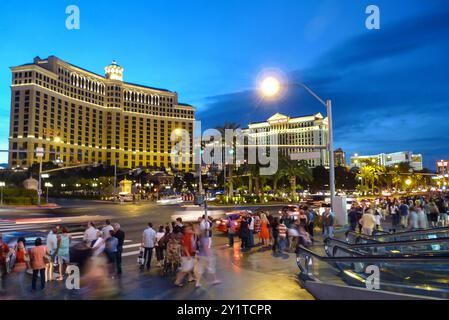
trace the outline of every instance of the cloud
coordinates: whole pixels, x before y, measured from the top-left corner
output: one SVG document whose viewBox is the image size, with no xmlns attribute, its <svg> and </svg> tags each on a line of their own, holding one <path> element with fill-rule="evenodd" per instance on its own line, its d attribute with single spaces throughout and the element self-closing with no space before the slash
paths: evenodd
<svg viewBox="0 0 449 320">
<path fill-rule="evenodd" d="M 415 18 L 384 26 L 378 31 L 367 31 L 340 44 L 316 59 L 309 69 L 292 71 L 289 76 L 291 81 L 300 81 L 305 82 L 323 97 L 331 97 L 333 101 L 336 145 L 342 147 L 349 153 L 371 153 L 406 150 L 424 154 L 425 165 L 433 168 L 435 159 L 449 156 L 446 118 L 449 119 L 449 63 L 447 63 L 449 24 L 449 10 L 429 12 Z M 267 103 L 259 101 L 255 92 L 247 91 L 206 98 L 204 102 L 207 106 L 204 112 L 199 112 L 198 116 L 206 125 L 210 124 L 214 126 L 225 121 L 236 121 L 244 126 L 251 122 L 264 120 L 277 111 L 292 115 L 310 114 L 322 110 L 321 106 L 304 92 L 291 90 L 287 96 L 281 101 Z"/>
</svg>

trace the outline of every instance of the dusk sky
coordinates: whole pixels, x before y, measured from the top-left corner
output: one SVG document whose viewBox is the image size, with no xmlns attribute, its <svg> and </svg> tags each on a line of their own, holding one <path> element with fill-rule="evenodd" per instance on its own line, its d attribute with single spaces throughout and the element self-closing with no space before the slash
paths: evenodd
<svg viewBox="0 0 449 320">
<path fill-rule="evenodd" d="M 0 126 L 0 149 L 8 149 L 11 74 L 9 67 L 31 62 L 36 55 L 42 58 L 52 55 L 102 75 L 103 68 L 114 59 L 125 68 L 124 81 L 169 89 L 179 93 L 180 101 L 194 105 L 197 109 L 197 119 L 202 121 L 203 130 L 229 121 L 238 123 L 243 127 L 252 122 L 264 121 L 276 112 L 296 116 L 326 111 L 302 90 L 291 90 L 279 101 L 263 102 L 256 92 L 258 74 L 264 69 L 275 68 L 283 71 L 290 81 L 303 81 L 321 96 L 333 100 L 334 109 L 335 147 L 341 147 L 350 155 L 354 153 L 365 154 L 408 150 L 423 154 L 425 166 L 434 169 L 436 159 L 449 158 L 449 0 L 420 1 L 408 0 L 325 0 L 321 1 L 295 0 L 159 0 L 121 1 L 54 0 L 50 1 L 3 1 L 0 13 Z M 381 9 L 381 30 L 369 30 L 365 28 L 366 6 L 376 4 Z M 81 9 L 81 30 L 69 30 L 65 28 L 66 7 L 73 4 Z M 0 162 L 7 162 L 7 154 L 2 152 Z"/>
</svg>

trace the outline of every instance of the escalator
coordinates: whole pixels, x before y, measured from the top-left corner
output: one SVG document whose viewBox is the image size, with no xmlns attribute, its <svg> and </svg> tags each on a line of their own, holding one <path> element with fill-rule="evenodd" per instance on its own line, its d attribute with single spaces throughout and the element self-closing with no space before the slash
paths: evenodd
<svg viewBox="0 0 449 320">
<path fill-rule="evenodd" d="M 415 240 L 394 241 L 371 243 L 357 243 L 355 244 L 332 238 L 327 238 L 324 242 L 324 250 L 329 257 L 337 257 L 342 248 L 359 252 L 364 255 L 377 255 L 394 256 L 402 254 L 414 254 L 418 253 L 422 255 L 436 255 L 449 254 L 449 237 L 435 238 L 431 237 Z M 437 242 L 434 240 L 440 240 Z"/>
<path fill-rule="evenodd" d="M 425 229 L 413 231 L 405 231 L 393 233 L 390 233 L 382 231 L 376 231 L 376 233 L 370 236 L 350 231 L 346 233 L 346 241 L 349 243 L 374 243 L 385 242 L 404 241 L 426 239 L 431 239 L 444 238 L 449 237 L 449 227 L 445 227 L 443 228 L 439 228 Z"/>
<path fill-rule="evenodd" d="M 297 247 L 297 263 L 300 270 L 300 278 L 303 283 L 321 283 L 328 286 L 339 285 L 340 290 L 351 288 L 358 289 L 355 299 L 367 292 L 367 288 L 373 289 L 373 283 L 376 292 L 402 297 L 449 299 L 449 228 L 440 228 L 440 229 L 405 232 L 392 235 L 386 234 L 367 237 L 357 243 L 351 243 L 335 239 L 326 239 L 324 247 L 326 255 L 321 255 L 316 252 L 301 246 Z"/>
</svg>

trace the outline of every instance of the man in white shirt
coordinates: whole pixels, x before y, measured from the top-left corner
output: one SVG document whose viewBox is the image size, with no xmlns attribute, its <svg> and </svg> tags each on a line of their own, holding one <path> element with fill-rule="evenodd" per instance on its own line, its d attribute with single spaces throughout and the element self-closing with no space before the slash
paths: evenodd
<svg viewBox="0 0 449 320">
<path fill-rule="evenodd" d="M 143 269 L 145 265 L 148 271 L 151 267 L 151 262 L 153 250 L 155 246 L 156 238 L 156 232 L 153 228 L 152 222 L 148 223 L 148 227 L 143 232 L 141 244 L 144 249 L 144 263 L 141 267 L 141 269 Z"/>
<path fill-rule="evenodd" d="M 103 235 L 103 238 L 106 242 L 106 238 L 107 239 L 111 236 L 110 233 L 111 230 L 114 230 L 112 224 L 111 226 L 111 222 L 108 218 L 108 220 L 106 220 L 106 224 L 102 229 L 101 231 Z"/>
<path fill-rule="evenodd" d="M 57 237 L 58 229 L 57 227 L 53 227 L 50 231 L 47 236 L 46 243 L 47 249 L 51 256 L 51 260 L 50 262 L 46 264 L 45 273 L 46 282 L 47 281 L 52 281 L 53 279 L 53 264 L 56 251 L 57 247 L 57 241 L 58 243 Z"/>
<path fill-rule="evenodd" d="M 98 238 L 97 233 L 98 230 L 95 227 L 95 226 L 93 222 L 88 222 L 87 228 L 84 233 L 83 240 L 88 244 L 91 248 L 97 239 Z"/>
</svg>

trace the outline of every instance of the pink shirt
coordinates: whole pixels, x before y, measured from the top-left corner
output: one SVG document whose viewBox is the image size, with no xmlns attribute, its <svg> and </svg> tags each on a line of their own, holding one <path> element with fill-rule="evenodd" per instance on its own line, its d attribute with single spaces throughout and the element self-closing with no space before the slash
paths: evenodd
<svg viewBox="0 0 449 320">
<path fill-rule="evenodd" d="M 44 256 L 46 255 L 47 247 L 42 245 L 32 248 L 30 251 L 31 268 L 34 270 L 45 269 L 45 265 Z"/>
</svg>

